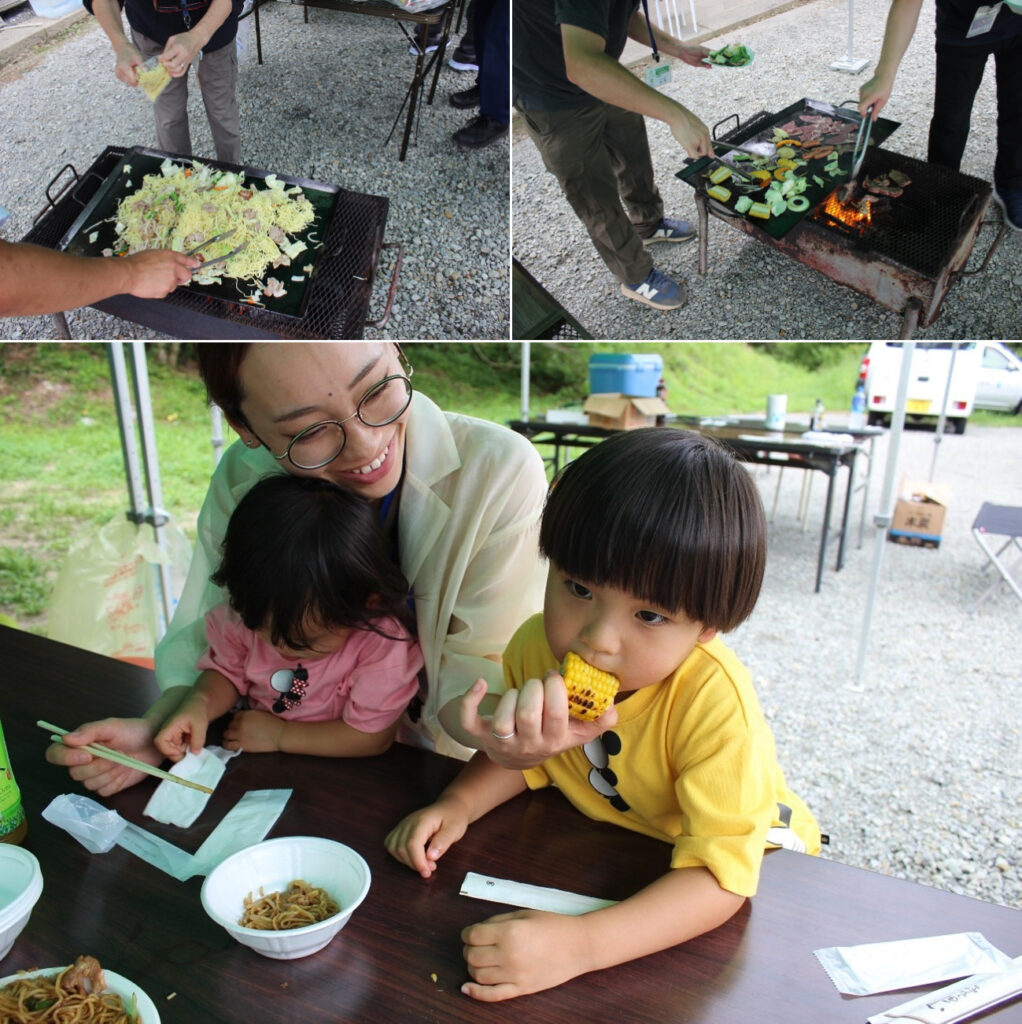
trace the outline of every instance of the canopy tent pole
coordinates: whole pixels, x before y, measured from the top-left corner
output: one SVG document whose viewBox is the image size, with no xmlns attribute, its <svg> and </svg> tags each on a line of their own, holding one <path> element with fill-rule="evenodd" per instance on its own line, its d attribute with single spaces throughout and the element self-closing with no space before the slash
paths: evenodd
<svg viewBox="0 0 1022 1024">
<path fill-rule="evenodd" d="M 857 58 L 853 57 L 854 49 L 854 0 L 848 0 L 848 36 L 847 51 L 845 57 L 839 59 L 830 65 L 829 69 L 851 73 L 859 73 L 869 62 L 867 58 Z"/>
<path fill-rule="evenodd" d="M 138 526 L 148 522 L 153 528 L 156 544 L 166 553 L 167 547 L 163 528 L 170 519 L 163 506 L 144 343 L 132 341 L 130 350 L 135 397 L 134 419 L 129 392 L 123 342 L 109 342 L 109 352 L 121 440 L 131 502 L 127 518 Z M 156 567 L 162 619 L 157 622 L 157 640 L 165 633 L 173 612 L 173 588 L 168 559 Z M 141 442 L 142 458 L 141 470 L 135 431 L 136 421 Z M 148 505 L 144 500 L 141 479 L 144 470 Z"/>
<path fill-rule="evenodd" d="M 874 520 L 876 529 L 871 580 L 864 613 L 853 689 L 861 692 L 865 671 L 865 664 L 877 591 L 886 539 L 885 535 L 893 517 L 894 480 L 904 425 L 911 366 L 915 343 L 910 341 L 904 344 L 894 412 L 892 416 L 887 457 L 881 496 Z"/>
<path fill-rule="evenodd" d="M 530 372 L 531 344 L 528 340 L 521 343 L 521 419 L 525 422 L 529 421 L 530 393 Z"/>
<path fill-rule="evenodd" d="M 933 453 L 928 481 L 933 482 L 939 447 L 942 441 L 946 420 L 946 412 L 951 389 L 955 360 L 960 344 L 956 341 L 952 343 L 951 360 L 945 387 L 942 405 L 939 414 L 935 433 Z"/>
</svg>

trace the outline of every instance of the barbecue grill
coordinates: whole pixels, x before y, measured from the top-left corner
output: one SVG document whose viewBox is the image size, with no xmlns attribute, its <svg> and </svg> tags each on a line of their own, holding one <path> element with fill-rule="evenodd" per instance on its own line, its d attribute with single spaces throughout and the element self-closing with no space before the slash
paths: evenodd
<svg viewBox="0 0 1022 1024">
<path fill-rule="evenodd" d="M 938 318 L 945 295 L 959 278 L 983 272 L 1006 231 L 1003 222 L 979 268 L 965 269 L 982 226 L 991 199 L 993 187 L 986 181 L 877 147 L 867 152 L 860 178 L 864 179 L 896 170 L 906 174 L 911 182 L 897 198 L 875 198 L 869 220 L 857 219 L 848 206 L 840 207 L 835 195 L 840 182 L 782 237 L 773 237 L 766 229 L 706 196 L 698 178 L 683 170 L 678 176 L 695 186 L 699 229 L 698 272 L 707 273 L 709 215 L 860 293 L 880 305 L 902 315 L 901 338 L 910 338 L 919 326 L 926 327 Z M 722 125 L 734 121 L 737 126 L 719 137 L 724 142 L 743 141 L 778 123 L 779 114 L 763 111 L 741 124 L 736 114 L 724 119 L 713 128 L 714 139 Z"/>
<path fill-rule="evenodd" d="M 331 211 L 320 250 L 315 254 L 314 272 L 300 306 L 290 312 L 250 305 L 230 297 L 228 288 L 180 287 L 162 300 L 142 299 L 123 294 L 94 304 L 97 309 L 179 338 L 239 338 L 343 339 L 362 338 L 365 326 L 382 327 L 389 318 L 400 270 L 402 245 L 382 242 L 389 199 L 321 185 L 318 190 L 331 198 Z M 56 249 L 70 244 L 75 251 L 84 251 L 83 233 L 75 231 L 91 206 L 111 185 L 111 178 L 134 153 L 180 161 L 190 159 L 158 151 L 108 146 L 82 176 L 69 163 L 46 185 L 46 202 L 23 241 Z M 374 322 L 366 320 L 381 251 L 386 248 L 397 250 L 384 316 Z M 205 164 L 253 177 L 266 177 L 266 172 L 205 159 Z M 63 314 L 53 315 L 61 337 L 70 337 Z"/>
</svg>

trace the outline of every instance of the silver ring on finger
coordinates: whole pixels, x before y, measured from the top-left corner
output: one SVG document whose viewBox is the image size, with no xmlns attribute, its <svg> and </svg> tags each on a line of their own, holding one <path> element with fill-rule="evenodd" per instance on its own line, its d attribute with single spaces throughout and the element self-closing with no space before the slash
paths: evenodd
<svg viewBox="0 0 1022 1024">
<path fill-rule="evenodd" d="M 516 734 L 516 729 L 513 728 L 508 734 L 500 734 L 493 730 L 491 732 L 495 739 L 502 741 L 507 741 L 513 739 Z"/>
</svg>

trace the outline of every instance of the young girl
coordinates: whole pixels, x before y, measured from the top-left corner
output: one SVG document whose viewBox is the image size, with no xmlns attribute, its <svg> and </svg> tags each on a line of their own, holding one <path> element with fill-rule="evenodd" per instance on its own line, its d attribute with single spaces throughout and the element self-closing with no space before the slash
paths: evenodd
<svg viewBox="0 0 1022 1024">
<path fill-rule="evenodd" d="M 199 661 L 200 678 L 154 739 L 158 750 L 173 761 L 204 746 L 208 724 L 246 698 L 248 710 L 237 711 L 224 731 L 224 747 L 252 752 L 280 751 L 328 756 L 366 756 L 384 752 L 392 743 L 400 717 L 418 690 L 422 654 L 411 634 L 407 583 L 391 558 L 374 511 L 365 500 L 325 480 L 281 474 L 265 478 L 253 486 L 233 511 L 225 536 L 222 561 L 212 580 L 227 590 L 230 602 L 213 608 L 206 616 L 207 650 Z"/>
<path fill-rule="evenodd" d="M 600 721 L 613 726 L 596 739 L 519 773 L 478 754 L 432 805 L 403 819 L 385 840 L 390 853 L 428 879 L 446 851 L 480 816 L 526 789 L 555 785 L 583 813 L 671 843 L 670 871 L 637 894 L 611 907 L 576 917 L 525 910 L 492 918 L 462 932 L 470 981 L 462 991 L 479 1000 L 499 1000 L 548 988 L 588 971 L 615 965 L 674 945 L 723 924 L 756 890 L 763 851 L 767 843 L 817 853 L 821 838 L 813 816 L 786 785 L 747 671 L 716 634 L 735 628 L 751 613 L 758 596 L 765 564 L 766 526 L 758 491 L 742 465 L 712 441 L 674 429 L 652 428 L 618 434 L 583 453 L 553 484 L 543 516 L 539 546 L 550 562 L 543 614 L 527 620 L 511 640 L 503 660 L 510 689 L 495 711 L 491 727 L 498 738 L 515 733 L 515 714 L 542 692 L 566 714 L 567 692 L 557 669 L 569 651 L 621 680 L 615 706 Z"/>
</svg>

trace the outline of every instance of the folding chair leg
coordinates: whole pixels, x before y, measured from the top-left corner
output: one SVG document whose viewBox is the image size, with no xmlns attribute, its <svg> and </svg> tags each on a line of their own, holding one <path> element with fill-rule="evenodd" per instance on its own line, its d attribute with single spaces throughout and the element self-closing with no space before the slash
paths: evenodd
<svg viewBox="0 0 1022 1024">
<path fill-rule="evenodd" d="M 784 467 L 780 466 L 778 473 L 778 477 L 769 521 L 773 523 L 775 520 L 776 513 L 783 474 Z"/>
<path fill-rule="evenodd" d="M 812 484 L 812 472 L 804 472 L 802 486 L 799 501 L 797 518 L 801 520 L 802 526 L 802 532 L 806 531 L 807 527 Z"/>
<path fill-rule="evenodd" d="M 998 571 L 1001 578 L 994 580 L 969 609 L 970 614 L 975 612 L 983 601 L 995 591 L 1001 583 L 1006 583 L 1021 601 L 1022 599 L 1022 587 L 1015 581 L 1014 572 L 1022 576 L 1022 559 L 1011 572 L 1001 557 L 1008 548 L 1013 546 L 1022 551 L 1022 543 L 1017 537 L 1008 539 L 995 553 L 984 539 L 981 531 L 973 530 L 973 535 L 988 556 L 990 562 L 982 567 L 985 572 L 991 563 Z"/>
</svg>

